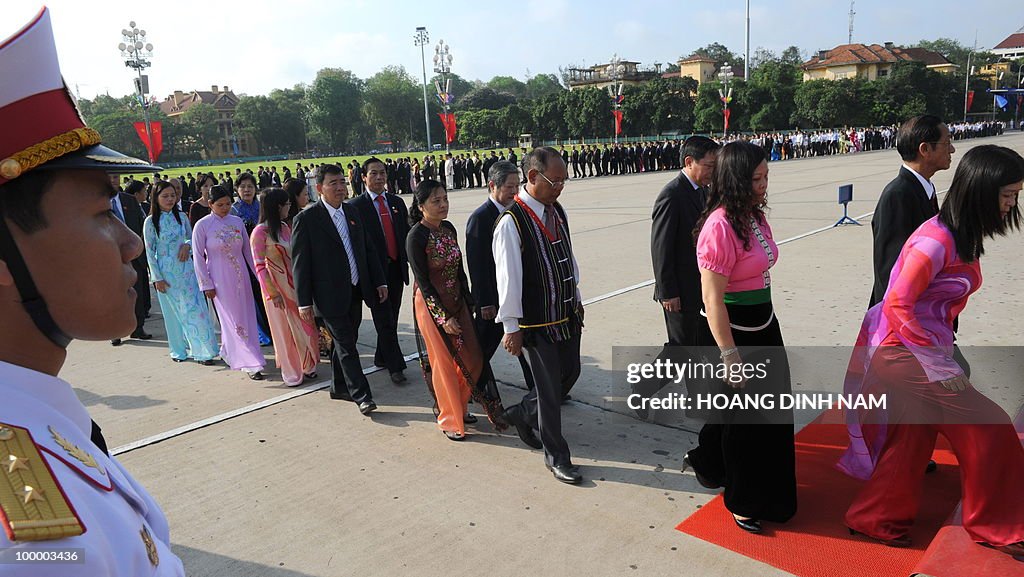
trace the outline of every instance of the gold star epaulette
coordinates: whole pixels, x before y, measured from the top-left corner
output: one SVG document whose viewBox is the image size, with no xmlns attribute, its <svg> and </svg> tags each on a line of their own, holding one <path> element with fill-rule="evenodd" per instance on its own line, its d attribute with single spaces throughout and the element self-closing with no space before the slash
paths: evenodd
<svg viewBox="0 0 1024 577">
<path fill-rule="evenodd" d="M 27 429 L 0 423 L 0 521 L 10 541 L 31 541 L 52 540 L 81 535 L 86 529 L 65 496 L 48 464 L 44 459 Z"/>
</svg>

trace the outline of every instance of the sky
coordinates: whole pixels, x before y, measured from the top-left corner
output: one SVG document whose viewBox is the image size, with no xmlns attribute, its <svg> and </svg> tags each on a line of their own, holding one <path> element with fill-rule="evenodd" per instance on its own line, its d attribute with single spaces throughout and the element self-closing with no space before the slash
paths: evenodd
<svg viewBox="0 0 1024 577">
<path fill-rule="evenodd" d="M 541 73 L 558 73 L 559 66 L 607 63 L 613 55 L 645 65 L 673 62 L 714 41 L 739 54 L 744 50 L 744 1 L 638 0 L 487 0 L 432 2 L 375 0 L 177 0 L 173 2 L 105 0 L 49 0 L 62 73 L 69 87 L 84 99 L 100 94 L 123 95 L 132 91 L 133 70 L 126 68 L 117 48 L 123 30 L 133 19 L 155 47 L 149 70 L 150 92 L 160 101 L 175 90 L 209 90 L 212 85 L 228 86 L 238 94 L 254 95 L 313 81 L 319 68 L 344 68 L 365 79 L 388 65 L 402 65 L 416 78 L 422 78 L 420 50 L 412 41 L 417 26 L 426 26 L 431 39 L 426 49 L 427 77 L 432 77 L 433 48 L 440 39 L 450 46 L 453 73 L 471 80 L 503 75 L 522 79 Z M 990 48 L 1024 26 L 1024 3 L 1016 0 L 902 0 L 856 0 L 853 42 L 912 44 L 922 39 L 953 38 L 964 44 Z M 850 0 L 751 0 L 750 52 L 761 46 L 777 53 L 794 44 L 807 56 L 819 50 L 847 43 Z M 34 16 L 43 4 L 37 0 L 3 0 L 0 38 L 6 38 Z"/>
</svg>

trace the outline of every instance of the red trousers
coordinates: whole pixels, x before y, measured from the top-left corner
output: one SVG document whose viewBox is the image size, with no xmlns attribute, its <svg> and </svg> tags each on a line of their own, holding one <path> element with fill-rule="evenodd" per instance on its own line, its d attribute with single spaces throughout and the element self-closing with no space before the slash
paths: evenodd
<svg viewBox="0 0 1024 577">
<path fill-rule="evenodd" d="M 901 366 L 898 379 L 886 379 L 890 396 L 899 398 L 886 429 L 887 437 L 873 473 L 848 510 L 846 520 L 849 527 L 875 538 L 887 540 L 907 535 L 919 508 L 921 488 L 926 467 L 939 432 L 948 439 L 960 465 L 963 500 L 963 526 L 973 540 L 997 546 L 1024 541 L 1024 448 L 1006 412 L 974 388 L 952 393 L 939 384 L 928 382 L 920 368 L 906 370 L 915 364 L 898 362 Z M 865 436 L 869 438 L 879 425 L 864 424 Z M 897 365 L 889 364 L 883 371 L 892 372 Z M 913 419 L 904 419 L 905 414 L 913 414 Z M 909 421 L 928 424 L 905 424 Z M 930 418 L 921 421 L 922 414 Z"/>
</svg>

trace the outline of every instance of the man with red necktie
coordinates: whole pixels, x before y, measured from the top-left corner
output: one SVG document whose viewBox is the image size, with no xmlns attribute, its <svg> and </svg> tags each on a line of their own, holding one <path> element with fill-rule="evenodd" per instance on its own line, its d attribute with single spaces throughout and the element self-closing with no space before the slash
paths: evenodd
<svg viewBox="0 0 1024 577">
<path fill-rule="evenodd" d="M 387 281 L 388 300 L 370 308 L 377 335 L 377 343 L 373 364 L 388 369 L 393 383 L 400 384 L 406 381 L 404 371 L 406 364 L 397 338 L 397 325 L 404 287 L 409 282 L 408 261 L 405 246 L 409 228 L 407 207 L 400 197 L 386 190 L 388 176 L 386 165 L 376 157 L 371 157 L 362 164 L 362 176 L 366 191 L 348 202 L 358 209 L 367 227 L 368 239 L 373 244 Z"/>
</svg>

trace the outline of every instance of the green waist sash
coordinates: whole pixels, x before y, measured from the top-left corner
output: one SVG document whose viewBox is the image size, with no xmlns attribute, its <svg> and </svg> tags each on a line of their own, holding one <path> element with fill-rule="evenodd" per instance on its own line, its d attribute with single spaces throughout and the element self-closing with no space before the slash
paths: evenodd
<svg viewBox="0 0 1024 577">
<path fill-rule="evenodd" d="M 724 304 L 747 305 L 754 305 L 763 304 L 771 302 L 771 287 L 747 291 L 735 292 L 726 292 L 724 295 Z"/>
</svg>

